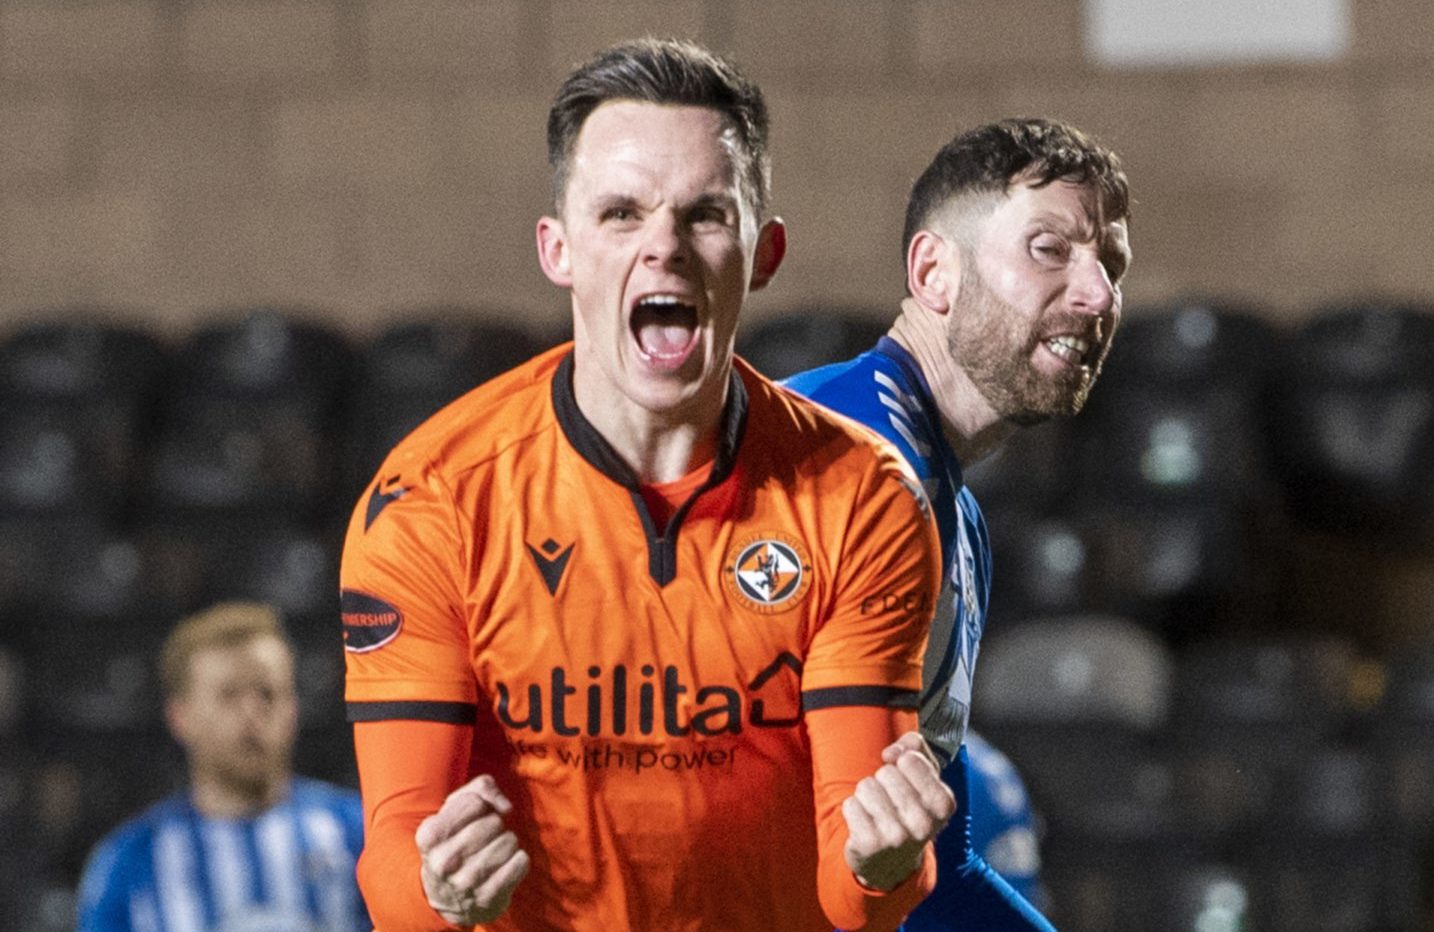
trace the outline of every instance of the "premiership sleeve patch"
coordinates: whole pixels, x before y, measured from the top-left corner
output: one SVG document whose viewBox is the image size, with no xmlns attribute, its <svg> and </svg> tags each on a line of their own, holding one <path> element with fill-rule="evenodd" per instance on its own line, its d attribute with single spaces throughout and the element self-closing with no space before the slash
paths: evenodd
<svg viewBox="0 0 1434 932">
<path fill-rule="evenodd" d="M 345 650 L 355 653 L 362 653 L 377 649 L 387 644 L 397 636 L 402 626 L 403 617 L 397 608 L 378 598 L 356 590 L 342 589 L 341 594 L 341 609 Z"/>
</svg>

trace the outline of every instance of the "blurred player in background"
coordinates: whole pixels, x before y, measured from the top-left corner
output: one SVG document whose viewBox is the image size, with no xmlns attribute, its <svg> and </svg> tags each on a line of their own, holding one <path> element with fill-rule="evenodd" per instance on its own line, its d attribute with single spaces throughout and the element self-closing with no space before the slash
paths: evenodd
<svg viewBox="0 0 1434 932">
<path fill-rule="evenodd" d="M 943 589 L 927 650 L 921 718 L 922 732 L 948 763 L 942 774 L 957 796 L 959 819 L 938 841 L 940 880 L 936 891 L 912 916 L 907 929 L 1050 929 L 1049 924 L 972 849 L 968 751 L 960 749 L 969 720 L 972 678 L 987 611 L 991 560 L 986 524 L 961 472 L 1019 428 L 1080 411 L 1110 347 L 1121 309 L 1120 283 L 1130 261 L 1127 225 L 1130 205 L 1127 179 L 1116 155 L 1073 127 L 1041 119 L 1012 119 L 970 130 L 945 145 L 912 188 L 903 237 L 908 292 L 893 327 L 875 348 L 851 360 L 810 370 L 786 381 L 790 387 L 869 426 L 895 444 L 917 472 L 935 508 L 943 549 Z"/>
<path fill-rule="evenodd" d="M 369 834 L 358 874 L 378 927 L 388 932 L 483 925 L 493 929 L 894 929 L 933 885 L 933 839 L 955 804 L 916 728 L 923 653 L 939 583 L 939 546 L 925 496 L 898 453 L 848 422 L 779 388 L 733 358 L 733 340 L 747 292 L 770 281 L 786 250 L 783 224 L 768 215 L 767 117 L 760 91 L 728 63 L 689 43 L 649 40 L 612 48 L 568 76 L 548 117 L 556 210 L 536 227 L 541 268 L 571 298 L 575 339 L 468 393 L 396 446 L 350 521 L 342 570 L 349 700 Z"/>
<path fill-rule="evenodd" d="M 166 640 L 159 662 L 167 725 L 187 756 L 189 789 L 154 806 L 103 839 L 91 855 L 81 879 L 78 929 L 82 932 L 177 932 L 184 930 L 252 930 L 256 932 L 355 932 L 372 929 L 356 884 L 355 865 L 362 846 L 361 804 L 355 792 L 291 774 L 291 757 L 298 725 L 293 652 L 275 612 L 261 603 L 222 603 L 180 623 Z"/>
<path fill-rule="evenodd" d="M 1021 775 L 1010 759 L 973 729 L 968 729 L 963 746 L 968 754 L 967 769 L 970 816 L 969 852 L 965 834 L 955 830 L 943 833 L 936 841 L 938 864 L 948 864 L 948 871 L 967 865 L 973 851 L 1023 898 L 1037 908 L 1044 909 L 1048 894 L 1041 878 L 1041 856 L 1037 819 Z"/>
</svg>

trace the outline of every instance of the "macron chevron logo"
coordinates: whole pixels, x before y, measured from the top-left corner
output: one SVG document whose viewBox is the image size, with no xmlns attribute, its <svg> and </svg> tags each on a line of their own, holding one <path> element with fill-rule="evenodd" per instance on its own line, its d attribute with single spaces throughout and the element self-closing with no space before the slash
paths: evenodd
<svg viewBox="0 0 1434 932">
<path fill-rule="evenodd" d="M 570 544 L 559 552 L 560 546 L 555 540 L 549 538 L 541 544 L 541 553 L 529 543 L 525 545 L 543 579 L 545 585 L 551 595 L 555 595 L 575 544 Z"/>
</svg>

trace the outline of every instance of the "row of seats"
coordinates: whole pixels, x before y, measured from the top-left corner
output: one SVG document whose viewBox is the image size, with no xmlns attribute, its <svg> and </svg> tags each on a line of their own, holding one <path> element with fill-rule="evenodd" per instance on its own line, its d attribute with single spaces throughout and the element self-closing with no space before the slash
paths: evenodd
<svg viewBox="0 0 1434 932">
<path fill-rule="evenodd" d="M 0 395 L 10 415 L 0 424 L 0 513 L 198 509 L 320 515 L 347 504 L 391 444 L 439 405 L 559 339 L 479 315 L 454 312 L 399 324 L 362 343 L 310 319 L 263 309 L 198 329 L 178 345 L 90 318 L 53 319 L 19 327 L 0 340 Z M 1331 310 L 1286 333 L 1251 314 L 1202 302 L 1130 311 L 1085 416 L 1025 434 L 974 477 L 985 496 L 1047 508 L 1081 495 L 1102 503 L 1175 508 L 1262 506 L 1279 499 L 1296 520 L 1340 532 L 1370 534 L 1391 545 L 1434 540 L 1434 369 L 1424 364 L 1434 346 L 1434 314 L 1422 308 L 1375 306 Z M 872 313 L 825 311 L 777 315 L 753 322 L 743 332 L 738 349 L 774 377 L 868 348 L 886 324 Z"/>
</svg>

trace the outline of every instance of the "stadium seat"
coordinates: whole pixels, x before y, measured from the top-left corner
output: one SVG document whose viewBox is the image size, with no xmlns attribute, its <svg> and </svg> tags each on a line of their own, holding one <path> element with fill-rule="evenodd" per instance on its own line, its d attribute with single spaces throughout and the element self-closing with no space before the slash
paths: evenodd
<svg viewBox="0 0 1434 932">
<path fill-rule="evenodd" d="M 1262 436 L 1262 409 L 1276 335 L 1271 326 L 1248 311 L 1208 301 L 1191 300 L 1163 307 L 1128 310 L 1086 412 L 1077 421 L 1083 452 L 1082 482 L 1122 499 L 1184 498 L 1194 492 L 1236 501 L 1264 493 L 1270 481 Z"/>
<path fill-rule="evenodd" d="M 1248 907 L 1248 894 L 1241 876 L 1195 845 L 1164 837 L 1125 840 L 1080 837 L 1052 838 L 1046 844 L 1043 875 L 1050 892 L 1049 918 L 1061 932 L 1109 932 L 1114 929 L 1147 932 L 1202 932 L 1207 929 L 1232 930 L 1248 927 L 1236 924 Z M 1233 920 L 1229 925 L 1216 924 L 1222 920 Z"/>
<path fill-rule="evenodd" d="M 1331 737 L 1347 725 L 1354 710 L 1351 704 L 1351 684 L 1360 658 L 1353 645 L 1344 639 L 1292 633 L 1283 637 L 1237 637 L 1213 638 L 1187 646 L 1179 655 L 1172 726 L 1181 736 L 1220 735 L 1235 727 L 1260 729 L 1309 744 Z"/>
<path fill-rule="evenodd" d="M 104 322 L 97 312 L 73 311 L 23 324 L 0 339 L 0 396 L 52 401 L 128 400 L 147 405 L 168 369 L 167 350 L 157 338 L 142 331 Z"/>
<path fill-rule="evenodd" d="M 987 634 L 981 652 L 975 686 L 974 707 L 980 710 L 983 724 L 1037 723 L 1058 726 L 1075 722 L 1106 722 L 1138 732 L 1158 731 L 1167 717 L 1173 671 L 1168 649 L 1158 638 L 1128 618 L 1097 615 L 1034 618 Z"/>
<path fill-rule="evenodd" d="M 94 408 L 12 399 L 6 403 L 6 416 L 0 420 L 0 514 L 42 513 L 50 516 L 85 514 L 118 518 L 124 514 L 132 491 L 133 467 L 138 456 L 137 443 L 124 422 L 111 419 L 109 408 Z"/>
<path fill-rule="evenodd" d="M 1383 776 L 1383 807 L 1399 830 L 1427 842 L 1434 842 L 1434 648 L 1425 646 L 1403 650 L 1382 666 L 1365 670 L 1368 684 L 1379 691 L 1378 703 L 1368 721 L 1368 733 Z"/>
<path fill-rule="evenodd" d="M 1270 602 L 1263 598 L 1273 584 L 1266 566 L 1257 559 L 1256 539 L 1241 510 L 1198 496 L 1178 501 L 1112 500 L 1081 494 L 1068 500 L 1065 513 L 1087 546 L 1089 563 L 1086 585 L 1091 608 L 1127 616 L 1160 633 L 1172 646 L 1267 610 Z"/>
<path fill-rule="evenodd" d="M 774 379 L 781 379 L 810 368 L 843 360 L 872 348 L 891 326 L 891 317 L 870 310 L 840 307 L 831 308 L 815 307 L 791 310 L 750 321 L 738 332 L 737 353 L 762 373 Z"/>
<path fill-rule="evenodd" d="M 77 730 L 99 744 L 119 743 L 155 727 L 162 719 L 155 659 L 165 628 L 146 619 L 127 619 L 124 623 L 81 617 L 51 619 L 46 640 L 39 648 L 34 666 L 36 723 L 43 738 L 62 730 Z"/>
<path fill-rule="evenodd" d="M 547 344 L 531 330 L 495 318 L 495 313 L 476 310 L 425 310 L 384 330 L 363 348 L 358 364 L 358 384 L 348 427 L 352 466 L 345 482 L 356 497 L 389 450 L 431 414 L 473 388 L 539 353 Z"/>
<path fill-rule="evenodd" d="M 41 758 L 35 786 L 32 831 L 35 839 L 34 856 L 54 873 L 55 878 L 73 882 L 93 845 L 106 833 L 150 804 L 182 787 L 185 774 L 182 752 L 157 724 L 154 728 L 126 735 L 124 739 L 97 741 L 91 732 L 57 727 L 46 729 L 40 746 Z"/>
<path fill-rule="evenodd" d="M 25 659 L 17 648 L 0 641 L 0 747 L 16 742 L 22 737 L 27 721 L 29 687 Z M 0 810 L 3 810 L 5 797 L 3 783 L 0 783 Z M 4 617 L 0 614 L 0 623 L 4 623 Z"/>
<path fill-rule="evenodd" d="M 454 309 L 443 311 L 424 311 L 386 328 L 361 351 L 360 376 L 366 390 L 404 395 L 424 395 L 449 400 L 532 357 L 543 348 L 537 336 L 528 328 L 499 320 L 494 312 Z"/>
<path fill-rule="evenodd" d="M 1055 511 L 1043 511 L 1003 500 L 988 508 L 982 499 L 982 509 L 987 519 L 993 554 L 992 590 L 988 623 L 996 628 L 1028 618 L 1078 612 L 1092 604 L 1091 584 L 1095 572 L 1091 541 L 1085 528 Z"/>
<path fill-rule="evenodd" d="M 351 375 L 352 351 L 345 337 L 327 325 L 308 320 L 298 312 L 274 308 L 257 308 L 234 313 L 195 329 L 178 352 L 179 390 L 185 395 L 219 396 L 254 401 L 280 399 L 301 400 L 326 413 L 332 413 L 331 406 L 341 401 Z"/>
<path fill-rule="evenodd" d="M 1371 304 L 1323 311 L 1290 336 L 1282 346 L 1270 421 L 1276 462 L 1291 516 L 1303 525 L 1396 548 L 1434 541 L 1434 365 L 1434 311 L 1424 307 Z"/>
<path fill-rule="evenodd" d="M 321 533 L 291 522 L 255 523 L 249 533 L 231 535 L 213 541 L 213 548 L 225 555 L 223 564 L 215 567 L 207 588 L 206 602 L 240 599 L 263 601 L 273 606 L 286 618 L 323 615 L 338 619 L 338 569 L 341 529 Z M 202 532 L 202 528 L 191 527 L 190 533 Z"/>
<path fill-rule="evenodd" d="M 1010 507 L 1047 514 L 1058 513 L 1063 503 L 1074 488 L 1077 476 L 1072 464 L 1076 455 L 1076 433 L 1079 423 L 1078 419 L 1055 419 L 1016 432 L 980 461 L 963 467 L 966 484 L 971 488 L 983 510 L 989 514 Z"/>
<path fill-rule="evenodd" d="M 44 926 L 38 923 L 37 894 L 47 879 L 48 865 L 39 854 L 37 831 L 37 804 L 40 800 L 38 784 L 42 773 L 39 760 L 16 735 L 0 735 L 0 835 L 6 842 L 0 849 L 0 928 L 20 930 L 51 928 L 73 928 L 73 918 L 68 916 L 69 925 Z"/>
<path fill-rule="evenodd" d="M 1353 714 L 1350 686 L 1358 658 L 1351 645 L 1338 639 L 1302 636 L 1214 638 L 1188 645 L 1178 655 L 1173 711 L 1167 733 L 1180 789 L 1178 799 L 1185 824 L 1212 843 L 1227 845 L 1261 830 L 1273 818 L 1291 819 L 1309 809 L 1301 793 L 1315 794 L 1342 772 L 1320 770 L 1328 762 L 1324 746 L 1346 730 Z M 1311 777 L 1322 773 L 1323 784 Z"/>
<path fill-rule="evenodd" d="M 312 417 L 305 405 L 282 401 L 251 405 L 231 399 L 189 399 L 173 407 L 154 443 L 144 490 L 144 513 L 155 516 L 213 513 L 233 516 L 266 515 L 276 520 L 290 519 L 319 520 L 341 505 L 335 498 L 338 433 Z"/>
<path fill-rule="evenodd" d="M 1417 852 L 1406 841 L 1370 831 L 1350 836 L 1305 835 L 1274 822 L 1263 839 L 1236 853 L 1233 859 L 1251 879 L 1251 911 L 1249 927 L 1267 932 L 1379 932 L 1420 929 L 1420 878 Z"/>
<path fill-rule="evenodd" d="M 179 351 L 179 374 L 166 396 L 144 487 L 144 506 L 148 516 L 212 512 L 222 516 L 249 513 L 319 518 L 337 507 L 337 448 L 342 435 L 342 410 L 348 399 L 352 370 L 350 346 L 336 331 L 278 310 L 261 309 L 197 329 Z"/>
<path fill-rule="evenodd" d="M 1178 827 L 1173 806 L 1175 786 L 1156 739 L 1167 714 L 1171 661 L 1162 642 L 1131 620 L 1107 616 L 1075 615 L 1032 619 L 988 632 L 978 665 L 973 704 L 973 723 L 1011 758 L 1024 777 L 1037 811 L 1047 820 L 1051 839 L 1102 838 L 1119 845 L 1172 835 Z"/>
<path fill-rule="evenodd" d="M 96 313 L 68 312 L 59 318 L 26 323 L 0 340 L 0 403 L 7 415 L 0 427 L 0 514 L 36 510 L 50 514 L 87 512 L 122 519 L 133 492 L 133 480 L 151 429 L 155 398 L 168 369 L 167 353 L 157 339 L 139 331 L 103 322 Z"/>
<path fill-rule="evenodd" d="M 337 531 L 321 535 L 296 526 L 259 527 L 248 538 L 218 545 L 228 556 L 215 570 L 208 588 L 207 602 L 237 599 L 263 601 L 278 610 L 294 643 L 302 728 L 319 730 L 344 723 L 343 699 L 344 657 L 338 606 L 338 570 L 341 539 Z"/>
</svg>

